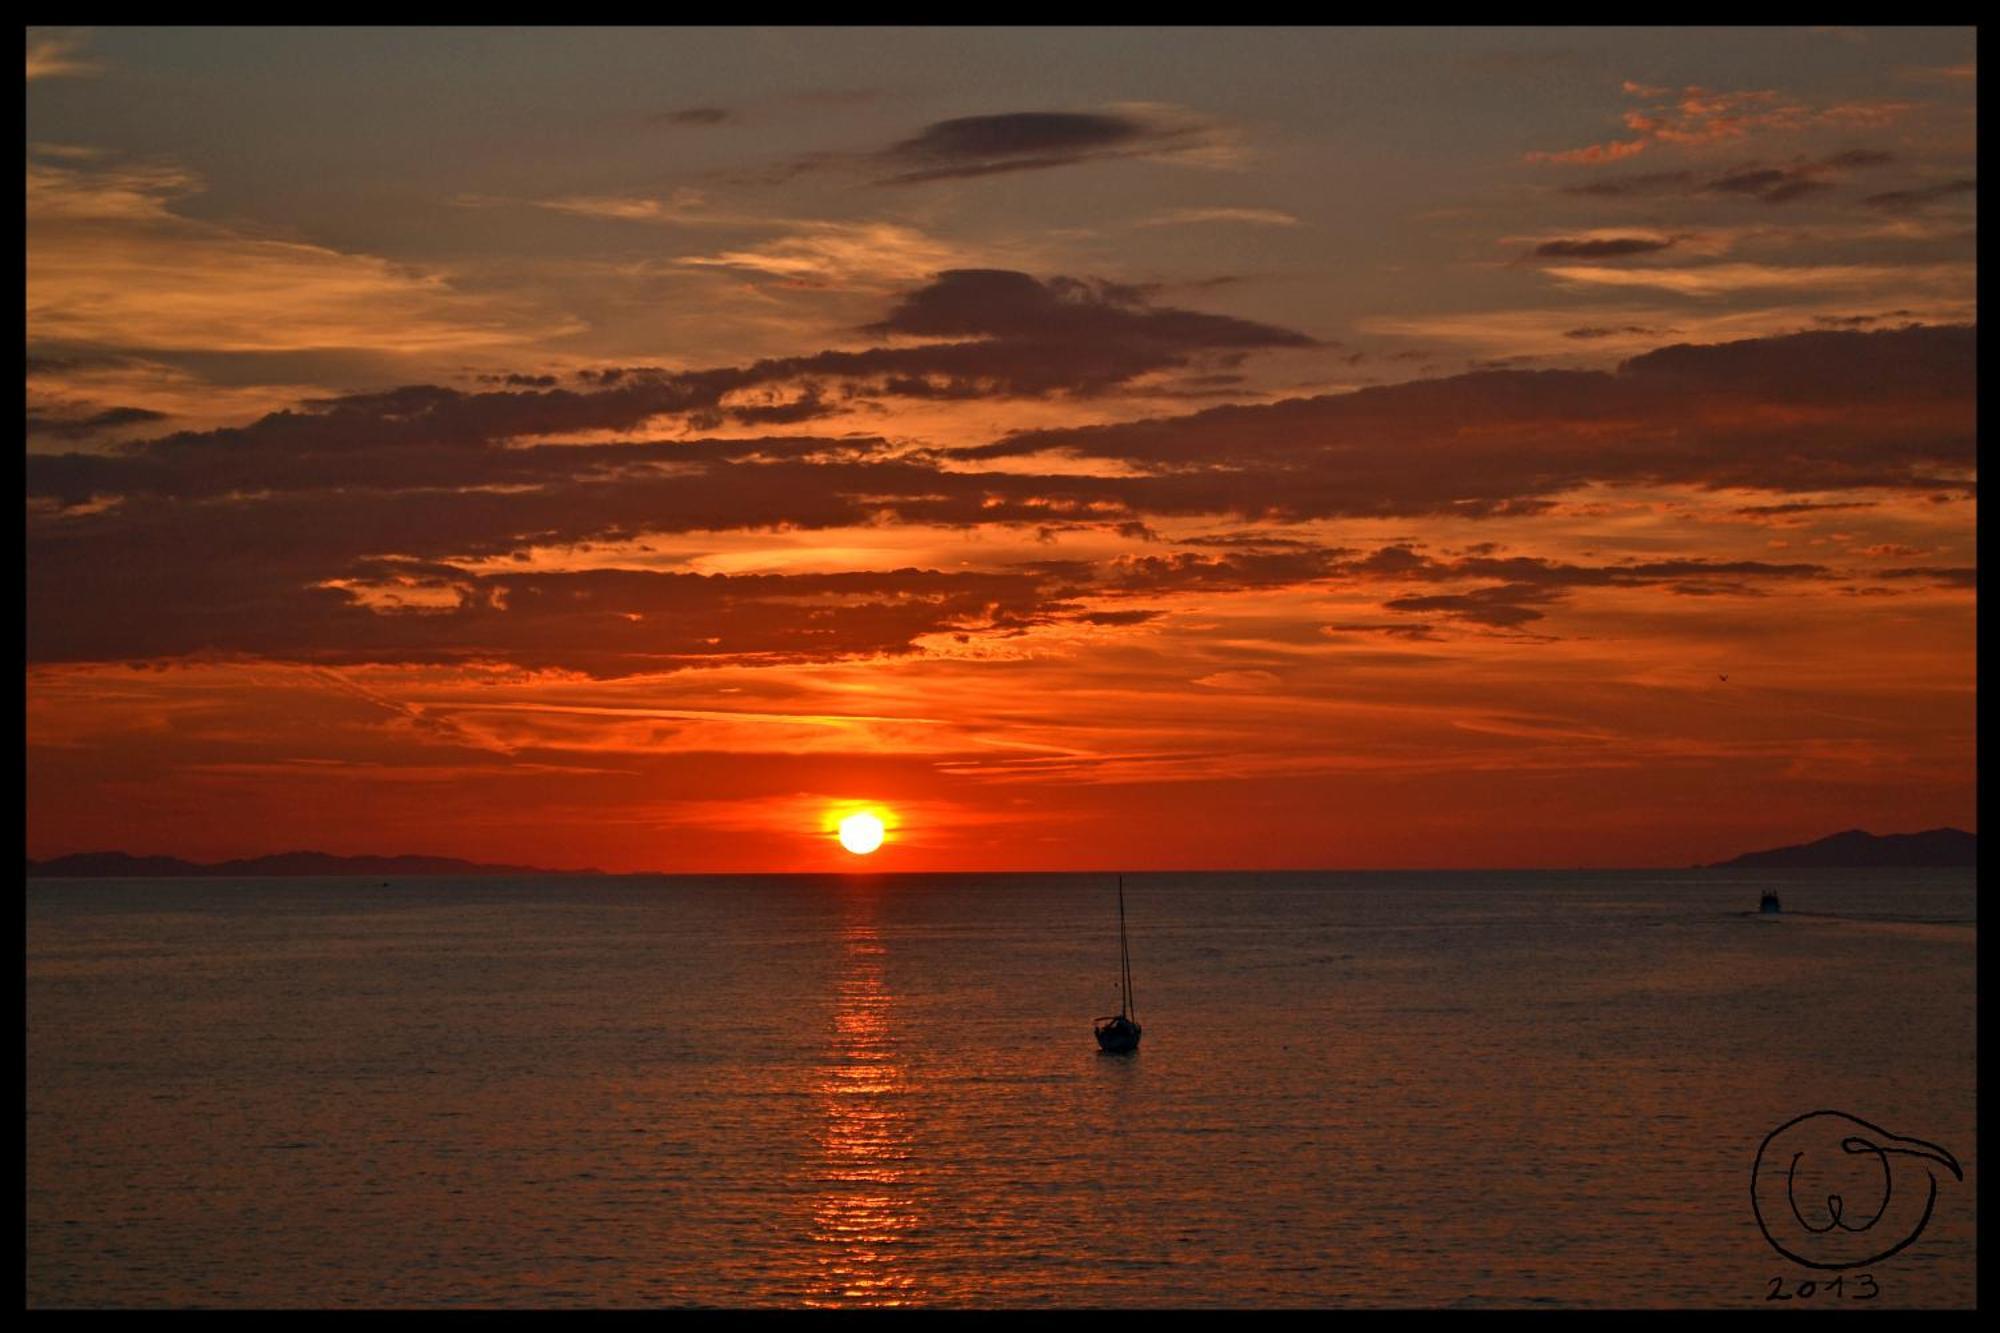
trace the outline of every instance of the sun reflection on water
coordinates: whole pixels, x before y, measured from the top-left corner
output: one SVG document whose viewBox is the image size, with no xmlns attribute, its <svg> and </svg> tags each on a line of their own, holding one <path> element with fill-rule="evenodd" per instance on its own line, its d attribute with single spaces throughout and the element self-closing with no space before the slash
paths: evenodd
<svg viewBox="0 0 2000 1333">
<path fill-rule="evenodd" d="M 816 1086 L 824 1114 L 818 1170 L 820 1188 L 810 1233 L 817 1253 L 807 1305 L 900 1305 L 924 1298 L 907 1254 L 921 1220 L 911 1190 L 913 1151 L 911 1125 L 903 1104 L 909 1086 L 891 1022 L 893 999 L 884 980 L 884 949 L 872 922 L 852 922 L 843 930 L 847 966 L 837 985 L 836 1007 L 826 1060 Z"/>
</svg>

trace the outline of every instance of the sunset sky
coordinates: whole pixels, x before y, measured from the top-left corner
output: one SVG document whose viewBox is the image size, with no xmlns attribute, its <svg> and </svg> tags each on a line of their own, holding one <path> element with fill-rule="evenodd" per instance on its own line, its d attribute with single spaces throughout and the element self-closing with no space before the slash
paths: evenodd
<svg viewBox="0 0 2000 1333">
<path fill-rule="evenodd" d="M 1848 829 L 1975 828 L 1975 38 L 1971 30 L 29 30 L 27 38 L 27 831 L 31 857 L 110 848 L 211 860 L 298 848 L 661 871 L 1683 865 Z M 862 864 L 832 834 L 840 817 L 880 810 L 888 841 Z"/>
</svg>

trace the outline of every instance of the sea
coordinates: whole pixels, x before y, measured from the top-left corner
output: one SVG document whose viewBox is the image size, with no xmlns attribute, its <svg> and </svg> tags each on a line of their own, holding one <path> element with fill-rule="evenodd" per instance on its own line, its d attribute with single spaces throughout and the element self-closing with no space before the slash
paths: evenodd
<svg viewBox="0 0 2000 1333">
<path fill-rule="evenodd" d="M 1976 1301 L 1975 872 L 1969 871 L 1148 873 L 1124 876 L 1140 1050 L 1099 1053 L 1091 1024 L 1118 1009 L 1118 914 L 1111 875 L 29 880 L 26 886 L 26 1302 L 29 1307 L 1721 1307 L 1960 1308 Z M 1857 1149 L 1892 1134 L 1950 1157 Z M 1791 1217 L 1768 1213 L 1772 1184 L 1792 1192 Z"/>
</svg>

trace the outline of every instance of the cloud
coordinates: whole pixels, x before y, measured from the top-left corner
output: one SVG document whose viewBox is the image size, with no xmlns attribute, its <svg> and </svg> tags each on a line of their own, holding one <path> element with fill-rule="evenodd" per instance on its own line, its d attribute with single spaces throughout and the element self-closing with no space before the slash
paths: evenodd
<svg viewBox="0 0 2000 1333">
<path fill-rule="evenodd" d="M 1270 690 L 1282 684 L 1282 678 L 1270 671 L 1258 669 L 1246 669 L 1214 672 L 1194 679 L 1191 683 L 1219 690 L 1259 691 Z"/>
<path fill-rule="evenodd" d="M 1559 238 L 1539 243 L 1531 253 L 1534 257 L 1607 258 L 1656 253 L 1672 248 L 1676 243 L 1676 238 L 1628 236 L 1587 238 Z"/>
<path fill-rule="evenodd" d="M 968 451 L 927 451 L 877 438 L 786 437 L 521 444 L 520 440 L 643 422 L 664 406 L 714 400 L 753 368 L 619 381 L 598 391 L 465 392 L 428 385 L 321 400 L 237 429 L 183 432 L 87 453 L 28 455 L 28 647 L 31 661 L 121 661 L 222 654 L 317 662 L 487 662 L 618 677 L 717 662 L 764 663 L 916 652 L 932 636 L 1000 639 L 1067 626 L 1104 628 L 1155 618 L 1165 597 L 1392 583 L 1388 610 L 1486 629 L 1520 630 L 1581 589 L 1654 588 L 1694 595 L 1821 576 L 1820 566 L 1671 558 L 1593 564 L 1478 552 L 1445 560 L 1402 545 L 1365 552 L 1271 535 L 1209 550 L 1158 549 L 1156 527 L 1167 519 L 1299 521 L 1441 515 L 1492 520 L 1544 512 L 1557 497 L 1589 486 L 1676 485 L 1830 495 L 1858 489 L 1961 490 L 1976 464 L 1972 329 L 1917 327 L 1877 332 L 1827 332 L 1653 351 L 1608 372 L 1489 372 L 1109 426 L 1026 432 Z M 914 566 L 840 574 L 710 574 L 632 563 L 653 536 L 691 533 L 1011 527 L 1024 537 L 1052 525 L 1148 545 L 1098 558 L 940 570 Z M 1257 328 L 1154 309 L 1103 285 L 1000 281 L 976 273 L 914 292 L 879 327 L 902 336 L 930 328 L 969 340 L 876 352 L 975 347 L 1074 320 L 1044 351 L 1097 340 L 1154 343 L 1171 351 L 1267 339 Z M 1105 475 L 1036 471 L 1037 457 L 1115 459 Z M 961 459 L 1022 459 L 1021 471 L 960 471 Z M 534 551 L 567 551 L 554 566 Z"/>
<path fill-rule="evenodd" d="M 874 161 L 892 172 L 874 183 L 901 186 L 1135 158 L 1213 163 L 1230 155 L 1228 135 L 1211 122 L 1172 107 L 1153 104 L 1130 104 L 1101 111 L 1032 111 L 961 117 L 938 122 L 874 155 Z"/>
<path fill-rule="evenodd" d="M 1520 585 L 1499 585 L 1464 594 L 1415 596 L 1394 599 L 1384 604 L 1386 609 L 1405 612 L 1436 612 L 1447 618 L 1502 629 L 1513 629 L 1543 618 L 1544 614 L 1527 603 L 1553 600 L 1555 595 L 1549 591 Z"/>
<path fill-rule="evenodd" d="M 1812 105 L 1773 89 L 1718 91 L 1691 84 L 1676 90 L 1625 81 L 1623 91 L 1643 104 L 1622 114 L 1621 121 L 1631 137 L 1561 151 L 1532 151 L 1524 155 L 1526 161 L 1570 165 L 1602 163 L 1632 157 L 1657 144 L 1696 147 L 1742 139 L 1754 132 L 1795 132 L 1813 128 L 1857 129 L 1886 127 L 1916 108 L 1914 103 L 1896 99 L 1870 99 Z"/>
<path fill-rule="evenodd" d="M 97 62 L 80 55 L 88 36 L 81 32 L 43 29 L 29 29 L 26 40 L 26 79 L 30 82 L 43 78 L 88 76 L 101 72 L 102 66 Z"/>
<path fill-rule="evenodd" d="M 1139 220 L 1133 226 L 1150 227 L 1230 223 L 1287 227 L 1300 225 L 1299 218 L 1280 210 L 1236 207 L 1170 209 Z"/>
<path fill-rule="evenodd" d="M 726 212 L 713 207 L 704 191 L 682 187 L 664 199 L 648 196 L 565 196 L 534 201 L 530 206 L 578 217 L 679 227 L 781 232 L 771 240 L 739 244 L 711 253 L 679 256 L 671 262 L 680 268 L 719 269 L 754 274 L 797 286 L 861 288 L 910 283 L 946 269 L 965 267 L 997 258 L 997 247 L 974 247 L 942 240 L 906 224 L 876 220 L 840 221 Z M 460 195 L 458 204 L 469 207 L 509 205 L 524 201 Z"/>
<path fill-rule="evenodd" d="M 1691 297 L 1717 297 L 1740 292 L 1765 291 L 1823 292 L 1830 289 L 1866 287 L 1905 288 L 1914 283 L 1940 287 L 1970 285 L 1971 267 L 1960 264 L 1891 266 L 1881 265 L 1774 265 L 1755 263 L 1724 263 L 1689 267 L 1618 268 L 1584 265 L 1551 267 L 1544 271 L 1558 280 L 1586 285 L 1651 288 Z"/>
<path fill-rule="evenodd" d="M 1668 329 L 1634 325 L 1618 326 L 1582 326 L 1563 331 L 1562 337 L 1575 340 L 1594 340 L 1624 336 L 1647 337 L 1657 337 L 1673 332 Z"/>
<path fill-rule="evenodd" d="M 1304 334 L 1242 319 L 1152 304 L 1139 289 L 1058 275 L 1045 281 L 1010 270 L 948 270 L 929 283 L 908 290 L 869 331 L 881 337 L 926 341 L 763 360 L 746 365 L 674 372 L 623 368 L 588 373 L 600 391 L 461 392 L 432 385 L 306 403 L 240 430 L 169 438 L 156 446 L 154 457 L 208 453 L 254 470 L 260 457 L 278 460 L 276 467 L 303 466 L 302 454 L 350 470 L 367 450 L 406 449 L 411 463 L 428 463 L 446 442 L 483 441 L 590 431 L 628 431 L 665 416 L 709 430 L 727 420 L 760 425 L 832 415 L 863 399 L 958 400 L 1011 397 L 1093 397 L 1118 391 L 1143 375 L 1240 357 L 1254 350 L 1314 346 Z M 261 441 L 262 454 L 233 442 Z"/>
<path fill-rule="evenodd" d="M 710 127 L 730 122 L 734 117 L 733 113 L 725 108 L 711 107 L 693 107 L 658 114 L 654 118 L 658 123 L 690 127 Z"/>
<path fill-rule="evenodd" d="M 1854 485 L 1928 486 L 1971 467 L 1973 329 L 1916 326 L 1877 332 L 1821 332 L 1716 345 L 1668 347 L 1627 361 L 1615 371 L 1493 371 L 1111 426 L 1023 432 L 967 451 L 907 454 L 879 440 L 801 437 L 518 446 L 516 439 L 635 427 L 659 414 L 717 402 L 724 390 L 755 379 L 755 367 L 619 382 L 601 391 L 478 392 L 424 386 L 324 400 L 238 428 L 171 435 L 106 454 L 36 455 L 27 459 L 28 494 L 76 504 L 98 494 L 195 500 L 245 494 L 423 490 L 448 543 L 452 510 L 518 512 L 518 532 L 559 526 L 579 540 L 601 529 L 642 530 L 650 508 L 663 531 L 711 506 L 717 521 L 842 523 L 866 519 L 863 495 L 913 521 L 1050 521 L 1068 507 L 1125 520 L 1151 514 L 1339 515 L 1492 512 L 1591 483 L 1678 482 L 1797 490 Z M 955 472 L 961 461 L 1064 455 L 1114 460 L 1134 470 L 1115 476 Z M 904 328 L 975 318 L 954 303 L 924 298 L 897 308 L 888 324 Z M 1036 310 L 993 306 L 968 331 L 1035 322 Z M 1130 335 L 1086 320 L 1080 334 L 1112 339 Z M 1618 450 L 1600 447 L 1608 431 L 1618 432 Z M 509 499 L 490 489 L 527 487 Z"/>
<path fill-rule="evenodd" d="M 1516 630 L 1547 617 L 1547 609 L 1578 589 L 1663 587 L 1679 595 L 1755 595 L 1756 582 L 1825 579 L 1831 572 L 1823 565 L 1805 563 L 1779 564 L 1757 561 L 1721 561 L 1681 558 L 1598 566 L 1585 566 L 1533 557 L 1471 558 L 1440 562 L 1405 548 L 1389 547 L 1353 567 L 1401 580 L 1462 582 L 1475 579 L 1500 580 L 1457 593 L 1404 595 L 1383 602 L 1383 609 L 1406 614 L 1427 614 L 1498 630 Z"/>
<path fill-rule="evenodd" d="M 1525 155 L 1526 161 L 1562 164 L 1595 164 L 1618 161 L 1641 153 L 1647 146 L 1643 138 L 1589 145 L 1573 149 L 1548 152 L 1532 151 Z"/>
<path fill-rule="evenodd" d="M 532 201 L 532 206 L 571 215 L 612 220 L 688 225 L 741 225 L 748 222 L 782 226 L 776 219 L 749 219 L 717 214 L 709 207 L 707 194 L 694 188 L 676 189 L 667 199 L 644 196 L 617 196 L 577 195 Z M 483 207 L 517 204 L 518 200 L 461 194 L 453 201 L 462 207 Z"/>
<path fill-rule="evenodd" d="M 1977 572 L 1976 567 L 1906 567 L 1879 571 L 1879 577 L 1903 580 L 1924 580 L 1936 586 L 1950 588 L 1977 589 Z"/>
<path fill-rule="evenodd" d="M 939 240 L 911 227 L 885 222 L 843 223 L 815 222 L 798 224 L 793 233 L 764 243 L 701 255 L 684 256 L 674 261 L 681 266 L 733 269 L 802 284 L 848 288 L 907 283 L 964 265 L 972 253 L 962 246 Z"/>
<path fill-rule="evenodd" d="M 1817 159 L 1800 159 L 1783 165 L 1749 162 L 1715 174 L 1698 175 L 1688 170 L 1654 172 L 1564 186 L 1564 193 L 1608 198 L 1655 195 L 1713 195 L 1754 199 L 1767 204 L 1783 204 L 1834 189 L 1847 173 L 1887 165 L 1897 160 L 1894 154 L 1876 150 L 1850 149 Z"/>
<path fill-rule="evenodd" d="M 1782 203 L 1833 188 L 1830 183 L 1796 170 L 1777 168 L 1751 168 L 1728 173 L 1709 182 L 1703 189 L 1712 193 L 1749 195 L 1768 203 Z"/>
<path fill-rule="evenodd" d="M 86 415 L 56 416 L 30 409 L 26 418 L 26 434 L 30 436 L 43 435 L 66 439 L 76 439 L 114 428 L 154 423 L 166 419 L 167 414 L 149 409 L 129 406 L 119 406 L 100 410 Z"/>
<path fill-rule="evenodd" d="M 1865 197 L 1862 202 L 1869 206 L 1895 212 L 1910 212 L 1919 210 L 1932 203 L 1976 192 L 1976 179 L 1960 178 L 1924 187 L 1879 193 Z"/>
<path fill-rule="evenodd" d="M 1941 82 L 1949 84 L 1976 82 L 1977 72 L 1976 63 L 1969 61 L 1947 66 L 1907 66 L 1899 68 L 1896 73 L 1901 77 L 1928 82 Z"/>
<path fill-rule="evenodd" d="M 1896 320 L 1909 323 L 1918 322 L 1916 312 L 1908 309 L 1898 309 L 1878 314 L 1826 315 L 1814 315 L 1813 322 L 1823 327 L 1834 328 L 1859 329 Z"/>
<path fill-rule="evenodd" d="M 42 343 L 65 342 L 133 349 L 244 352 L 357 348 L 375 352 L 426 352 L 492 346 L 520 338 L 524 315 L 454 290 L 443 278 L 376 258 L 305 243 L 255 236 L 175 215 L 171 201 L 201 188 L 198 177 L 173 163 L 31 158 L 26 167 L 27 256 L 27 322 L 31 337 Z M 535 331 L 543 335 L 575 329 L 568 321 L 543 322 Z"/>
<path fill-rule="evenodd" d="M 1633 358 L 1612 371 L 1494 371 L 1261 405 L 1219 407 L 1187 417 L 1021 434 L 968 452 L 974 457 L 1066 453 L 1144 468 L 1160 491 L 1203 489 L 1238 512 L 1260 517 L 1512 512 L 1583 484 L 1637 482 L 1756 486 L 1791 491 L 1859 485 L 1920 486 L 1973 468 L 1973 329 L 1934 326 L 1864 333 L 1818 332 L 1702 346 L 1678 345 Z"/>
<path fill-rule="evenodd" d="M 1142 289 L 1114 283 L 1058 277 L 1042 282 L 1018 271 L 969 269 L 940 273 L 934 282 L 901 298 L 885 319 L 866 328 L 869 333 L 937 337 L 978 337 L 1088 343 L 1140 343 L 1187 349 L 1310 347 L 1314 341 L 1303 334 L 1232 317 L 1149 305 Z"/>
</svg>

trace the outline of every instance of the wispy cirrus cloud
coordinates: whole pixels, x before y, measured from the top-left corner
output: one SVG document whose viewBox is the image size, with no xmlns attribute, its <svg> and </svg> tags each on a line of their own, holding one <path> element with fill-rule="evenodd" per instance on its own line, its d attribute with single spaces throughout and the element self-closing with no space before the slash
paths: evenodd
<svg viewBox="0 0 2000 1333">
<path fill-rule="evenodd" d="M 744 242 L 708 253 L 681 255 L 668 262 L 680 268 L 729 270 L 753 274 L 803 286 L 878 289 L 917 281 L 943 271 L 1032 258 L 1032 247 L 1018 245 L 1003 247 L 947 241 L 907 223 L 880 219 L 838 220 L 741 211 L 717 206 L 705 190 L 685 186 L 666 195 L 579 195 L 527 201 L 461 195 L 455 202 L 464 207 L 527 206 L 578 217 L 680 228 L 783 233 L 768 240 Z"/>
<path fill-rule="evenodd" d="M 461 207 L 511 206 L 521 203 L 547 210 L 577 216 L 610 220 L 693 226 L 707 225 L 778 224 L 768 219 L 716 213 L 710 206 L 706 192 L 685 186 L 664 198 L 644 195 L 577 195 L 527 201 L 462 194 L 453 201 Z"/>
<path fill-rule="evenodd" d="M 102 72 L 102 64 L 82 54 L 87 43 L 87 33 L 73 30 L 29 29 L 26 40 L 26 79 L 31 82 L 40 79 L 60 77 L 79 77 L 92 75 Z"/>
<path fill-rule="evenodd" d="M 900 286 L 943 271 L 964 268 L 990 259 L 992 252 L 939 239 L 909 225 L 887 222 L 818 222 L 793 223 L 789 234 L 767 241 L 702 255 L 683 256 L 673 261 L 681 266 L 737 270 L 806 285 L 851 288 Z"/>
<path fill-rule="evenodd" d="M 1901 77 L 1922 82 L 1939 82 L 1947 84 L 1970 84 L 1976 82 L 1977 74 L 1976 62 L 1968 61 L 1955 64 L 1942 66 L 1904 66 L 1897 71 Z"/>
<path fill-rule="evenodd" d="M 1176 208 L 1147 216 L 1131 224 L 1137 227 L 1153 227 L 1216 224 L 1239 224 L 1288 227 L 1300 225 L 1300 219 L 1289 213 L 1275 209 L 1236 207 L 1210 207 L 1206 208 Z"/>
<path fill-rule="evenodd" d="M 1903 289 L 1970 289 L 1974 271 L 1969 265 L 1954 263 L 1900 266 L 1847 264 L 1781 265 L 1754 263 L 1725 263 L 1686 267 L 1617 268 L 1599 265 L 1553 265 L 1543 270 L 1551 277 L 1565 282 L 1595 286 L 1650 288 L 1689 297 L 1719 297 L 1738 293 L 1784 291 L 1822 292 L 1831 289 L 1877 288 L 1887 291 Z"/>
<path fill-rule="evenodd" d="M 413 352 L 490 346 L 520 339 L 524 326 L 520 314 L 457 291 L 444 277 L 378 258 L 299 241 L 257 235 L 177 215 L 171 203 L 202 188 L 198 176 L 177 164 L 106 156 L 30 156 L 26 170 L 28 324 L 37 340 L 129 349 L 258 352 L 346 347 L 378 352 Z M 564 328 L 559 319 L 535 329 L 544 335 Z"/>
</svg>

